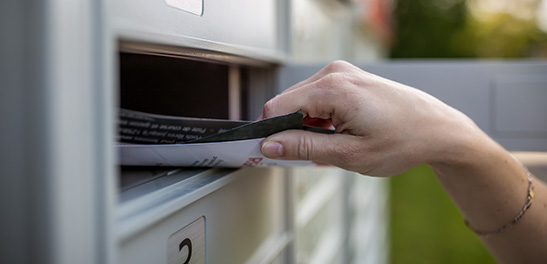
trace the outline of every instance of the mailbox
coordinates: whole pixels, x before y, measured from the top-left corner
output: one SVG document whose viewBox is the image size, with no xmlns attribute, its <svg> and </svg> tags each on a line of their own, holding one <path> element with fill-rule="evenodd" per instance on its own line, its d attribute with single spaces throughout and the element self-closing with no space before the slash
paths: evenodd
<svg viewBox="0 0 547 264">
<path fill-rule="evenodd" d="M 480 127 L 511 150 L 543 151 L 547 148 L 545 106 L 547 64 L 541 61 L 490 61 L 483 63 L 464 61 L 418 61 L 373 63 L 381 54 L 378 44 L 371 48 L 372 57 L 361 62 L 360 53 L 350 54 L 343 44 L 353 43 L 348 31 L 332 30 L 347 35 L 328 38 L 328 44 L 307 49 L 306 59 L 324 56 L 321 62 L 294 63 L 290 52 L 294 34 L 311 44 L 318 30 L 306 31 L 309 24 L 299 24 L 295 34 L 291 22 L 291 1 L 259 0 L 111 0 L 51 1 L 29 5 L 26 1 L 8 0 L 1 10 L 4 27 L 0 28 L 3 55 L 1 74 L 2 90 L 0 115 L 6 123 L 2 128 L 2 188 L 0 201 L 3 211 L 2 228 L 5 240 L 1 250 L 5 263 L 133 263 L 387 263 L 387 187 L 385 179 L 370 178 L 333 168 L 187 168 L 118 166 L 115 146 L 117 115 L 119 107 L 157 114 L 190 117 L 255 120 L 268 99 L 320 69 L 331 56 L 357 60 L 357 65 L 374 73 L 421 88 L 459 108 L 476 120 Z M 334 6 L 352 15 L 351 2 Z M 367 38 L 359 43 L 361 48 L 375 45 Z M 330 23 L 329 16 L 323 14 L 318 21 Z M 335 22 L 351 23 L 351 18 Z"/>
</svg>

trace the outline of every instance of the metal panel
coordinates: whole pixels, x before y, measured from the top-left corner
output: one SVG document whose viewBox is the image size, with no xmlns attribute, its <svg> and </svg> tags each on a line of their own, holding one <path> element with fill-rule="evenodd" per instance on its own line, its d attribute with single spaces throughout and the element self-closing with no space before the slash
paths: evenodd
<svg viewBox="0 0 547 264">
<path fill-rule="evenodd" d="M 168 258 L 167 247 L 170 236 L 201 217 L 205 218 L 205 250 L 207 263 L 261 263 L 266 260 L 273 259 L 289 245 L 291 235 L 285 231 L 285 192 L 284 188 L 286 179 L 282 169 L 252 168 L 245 168 L 226 174 L 227 170 L 211 170 L 184 181 L 194 181 L 194 184 L 183 181 L 173 185 L 120 204 L 119 233 L 119 242 L 121 263 L 166 263 Z"/>
<path fill-rule="evenodd" d="M 39 108 L 38 101 L 34 105 L 30 104 L 33 93 L 40 87 L 35 83 L 41 81 L 39 76 L 28 76 L 27 72 L 35 72 L 41 58 L 32 56 L 40 47 L 38 43 L 43 36 L 40 31 L 25 22 L 32 18 L 39 21 L 43 18 L 43 14 L 34 9 L 28 9 L 29 5 L 35 4 L 37 10 L 44 5 L 39 1 L 27 1 L 9 0 L 3 2 L 0 11 L 0 33 L 2 37 L 0 44 L 0 95 L 0 118 L 2 122 L 2 130 L 0 134 L 0 157 L 1 161 L 0 172 L 0 208 L 2 215 L 0 222 L 0 232 L 3 238 L 0 244 L 0 263 L 36 263 L 36 255 L 47 261 L 51 259 L 45 248 L 38 248 L 33 255 L 28 254 L 28 248 L 40 244 L 32 241 L 47 241 L 47 229 L 41 235 L 33 233 L 46 225 L 35 222 L 35 226 L 28 226 L 27 222 L 31 221 L 32 215 L 42 215 L 41 212 L 35 212 L 30 208 L 43 206 L 38 196 L 32 197 L 26 196 L 33 191 L 44 187 L 33 188 L 34 184 L 40 186 L 45 182 L 43 178 L 33 177 L 31 172 L 37 170 L 36 166 L 44 165 L 30 162 L 31 148 L 30 143 L 36 140 L 29 141 L 28 132 L 32 123 L 37 117 L 32 115 L 33 109 Z M 39 145 L 34 147 L 39 150 Z"/>
<path fill-rule="evenodd" d="M 295 255 L 293 259 L 294 263 L 387 263 L 387 243 L 387 197 L 386 180 L 369 178 L 359 174 L 330 167 L 321 167 L 319 168 L 297 168 L 291 169 L 290 179 L 293 180 L 294 188 L 293 201 L 295 209 L 294 218 L 294 245 Z"/>
<path fill-rule="evenodd" d="M 390 205 L 388 201 L 389 193 L 389 179 L 368 177 L 356 173 L 346 172 L 345 176 L 351 178 L 349 192 L 349 199 L 348 209 L 351 211 L 348 223 L 348 250 L 347 263 L 388 263 L 389 247 L 389 209 Z"/>
<path fill-rule="evenodd" d="M 117 35 L 123 39 L 137 41 L 167 44 L 219 51 L 234 54 L 278 60 L 283 57 L 286 51 L 284 41 L 281 37 L 285 28 L 278 18 L 283 14 L 277 11 L 286 3 L 272 0 L 237 0 L 233 1 L 213 0 L 203 0 L 203 12 L 201 16 L 186 12 L 168 5 L 164 0 L 114 0 L 112 4 L 114 20 L 114 27 Z"/>
<path fill-rule="evenodd" d="M 1 96 L 2 116 L 7 115 L 9 131 L 2 131 L 2 158 L 7 157 L 6 174 L 2 171 L 2 180 L 10 177 L 7 184 L 0 184 L 11 189 L 1 200 L 12 204 L 7 211 L 2 203 L 3 215 L 10 215 L 6 226 L 2 221 L 2 228 L 19 232 L 13 243 L 2 248 L 12 250 L 6 263 L 111 263 L 113 259 L 111 238 L 109 231 L 111 227 L 110 211 L 114 195 L 113 188 L 114 177 L 112 148 L 113 120 L 111 115 L 113 107 L 110 52 L 105 24 L 108 19 L 97 20 L 105 14 L 102 1 L 9 1 L 2 6 L 2 17 L 12 21 L 1 23 L 11 28 L 2 28 L 0 33 L 9 39 L 8 46 L 2 45 L 2 81 L 7 74 L 8 85 L 2 84 L 2 92 L 6 91 L 9 96 Z M 12 141 L 4 145 L 5 140 Z"/>
<path fill-rule="evenodd" d="M 178 264 L 182 263 L 195 264 L 206 264 L 205 251 L 206 246 L 205 241 L 205 217 L 201 217 L 170 236 L 168 240 L 167 251 L 169 264 Z"/>
</svg>

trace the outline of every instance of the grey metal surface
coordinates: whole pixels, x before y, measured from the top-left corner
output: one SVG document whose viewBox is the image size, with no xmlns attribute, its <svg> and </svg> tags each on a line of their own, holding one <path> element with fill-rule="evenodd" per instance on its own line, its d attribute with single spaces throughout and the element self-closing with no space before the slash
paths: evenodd
<svg viewBox="0 0 547 264">
<path fill-rule="evenodd" d="M 193 14 L 196 15 L 201 16 L 203 13 L 203 0 L 165 0 L 165 1 L 168 5 L 179 9 Z"/>
<path fill-rule="evenodd" d="M 224 178 L 229 174 L 235 170 L 231 169 L 221 169 L 195 170 L 181 170 L 120 193 L 120 203 L 117 212 L 119 226 L 118 237 L 123 239 L 136 233 L 150 225 L 158 221 L 175 211 L 201 198 L 231 182 L 233 177 Z M 169 207 L 165 205 L 175 202 L 180 205 L 177 207 Z"/>
<path fill-rule="evenodd" d="M 121 182 L 127 182 L 122 185 L 118 194 L 118 202 L 123 203 L 130 200 L 161 189 L 189 178 L 202 174 L 209 169 L 203 168 L 172 168 L 168 169 L 159 167 L 154 168 L 142 167 L 132 167 L 129 172 L 127 168 L 122 168 L 120 179 Z"/>
<path fill-rule="evenodd" d="M 78 1 L 74 2 L 50 1 L 8 1 L 2 3 L 0 35 L 2 35 L 1 90 L 0 103 L 2 107 L 1 116 L 4 123 L 1 134 L 2 180 L 1 202 L 2 218 L 2 263 L 112 263 L 113 240 L 109 232 L 111 225 L 110 211 L 114 193 L 114 157 L 110 149 L 113 119 L 110 115 L 113 103 L 110 75 L 111 66 L 105 27 L 109 18 L 104 18 L 104 1 Z"/>
<path fill-rule="evenodd" d="M 270 257 L 270 250 L 261 250 L 265 248 L 283 250 L 288 244 L 286 237 L 291 235 L 285 231 L 284 184 L 287 179 L 282 173 L 283 169 L 245 168 L 230 173 L 223 170 L 211 170 L 151 193 L 146 194 L 119 205 L 118 229 L 120 263 L 166 263 L 168 258 L 168 241 L 170 236 L 201 217 L 205 218 L 206 259 L 208 263 L 245 263 L 250 260 L 259 260 Z"/>
<path fill-rule="evenodd" d="M 0 117 L 2 121 L 2 130 L 0 134 L 0 157 L 1 161 L 0 172 L 0 208 L 2 215 L 0 222 L 0 232 L 3 238 L 0 244 L 0 263 L 38 263 L 36 259 L 42 259 L 51 262 L 48 244 L 36 249 L 35 254 L 28 254 L 28 247 L 38 246 L 42 242 L 48 241 L 48 232 L 35 233 L 47 225 L 46 221 L 29 226 L 26 222 L 31 222 L 32 216 L 42 216 L 46 213 L 38 209 L 32 210 L 43 205 L 40 195 L 30 196 L 28 194 L 41 189 L 41 185 L 48 181 L 43 178 L 33 176 L 44 163 L 30 163 L 31 144 L 37 142 L 27 135 L 32 123 L 37 117 L 31 115 L 34 109 L 40 109 L 40 104 L 30 104 L 34 99 L 32 95 L 39 89 L 37 82 L 41 81 L 39 76 L 30 77 L 24 72 L 34 72 L 42 57 L 31 56 L 39 51 L 42 35 L 38 28 L 26 23 L 33 24 L 27 16 L 33 18 L 35 23 L 42 20 L 44 15 L 38 11 L 44 5 L 39 1 L 25 1 L 9 0 L 3 2 L 0 11 L 0 33 L 2 37 L 0 44 L 0 54 L 2 58 L 0 62 Z M 35 5 L 37 9 L 28 9 L 29 5 Z M 34 149 L 39 150 L 40 146 L 36 145 Z"/>
<path fill-rule="evenodd" d="M 172 174 L 180 171 L 182 169 L 176 168 L 164 168 L 153 166 L 155 167 L 135 167 L 121 166 L 120 170 L 120 174 L 118 186 L 118 193 L 121 194 L 134 188 L 148 183 L 152 181 Z M 120 200 L 123 201 L 123 199 Z"/>
<path fill-rule="evenodd" d="M 278 1 L 270 0 L 251 1 L 245 0 L 224 1 L 220 0 L 203 0 L 203 14 L 199 16 L 167 5 L 165 1 L 133 0 L 114 0 L 111 4 L 114 18 L 113 23 L 116 35 L 123 39 L 167 44 L 219 51 L 227 53 L 277 60 L 283 57 L 286 51 L 284 41 L 281 36 L 285 27 L 280 23 L 278 10 L 283 7 Z"/>
<path fill-rule="evenodd" d="M 388 246 L 387 242 L 388 232 L 388 224 L 387 181 L 370 177 L 332 167 L 319 167 L 317 168 L 293 168 L 289 170 L 293 186 L 292 202 L 294 207 L 294 215 L 291 219 L 294 236 L 293 248 L 294 252 L 293 262 L 298 263 L 387 263 Z"/>
<path fill-rule="evenodd" d="M 530 60 L 512 61 L 446 60 L 411 60 L 407 61 L 388 61 L 371 64 L 356 64 L 363 69 L 381 76 L 415 87 L 431 94 L 468 115 L 487 133 L 507 148 L 513 150 L 543 151 L 547 149 L 547 135 L 544 131 L 546 123 L 545 103 L 545 95 L 547 87 L 544 77 L 547 73 L 547 62 Z M 278 86 L 279 91 L 285 89 L 318 71 L 323 65 L 288 65 L 281 70 Z M 521 129 L 526 133 L 504 133 L 512 129 Z M 507 84 L 514 84 L 510 90 Z M 521 89 L 515 88 L 517 84 Z"/>
<path fill-rule="evenodd" d="M 206 219 L 202 216 L 197 219 L 180 230 L 174 233 L 169 238 L 167 244 L 168 264 L 178 264 L 182 263 L 191 264 L 205 264 L 206 262 L 205 252 L 206 246 L 205 240 L 206 224 Z"/>
</svg>

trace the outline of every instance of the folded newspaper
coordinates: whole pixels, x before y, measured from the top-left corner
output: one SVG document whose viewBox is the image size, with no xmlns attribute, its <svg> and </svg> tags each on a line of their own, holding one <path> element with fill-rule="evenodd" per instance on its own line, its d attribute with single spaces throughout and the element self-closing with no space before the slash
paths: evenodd
<svg viewBox="0 0 547 264">
<path fill-rule="evenodd" d="M 299 111 L 289 114 L 253 122 L 249 121 L 240 121 L 192 118 L 167 116 L 140 112 L 124 109 L 119 110 L 119 128 L 118 149 L 120 165 L 141 166 L 172 166 L 195 167 L 231 167 L 254 166 L 280 166 L 284 167 L 314 165 L 312 161 L 289 161 L 268 159 L 260 153 L 260 142 L 266 137 L 275 133 L 291 129 L 299 129 L 322 133 L 333 133 L 333 130 L 303 126 L 303 113 Z"/>
</svg>

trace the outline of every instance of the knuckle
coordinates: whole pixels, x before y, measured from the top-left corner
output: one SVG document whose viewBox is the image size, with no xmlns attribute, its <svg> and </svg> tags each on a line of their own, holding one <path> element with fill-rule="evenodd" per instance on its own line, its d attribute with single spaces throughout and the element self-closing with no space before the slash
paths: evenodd
<svg viewBox="0 0 547 264">
<path fill-rule="evenodd" d="M 310 160 L 313 148 L 313 142 L 311 138 L 303 136 L 301 136 L 298 141 L 296 152 L 296 157 L 301 160 Z"/>
<path fill-rule="evenodd" d="M 327 87 L 339 87 L 336 85 L 332 85 L 335 84 L 340 84 L 340 83 L 345 81 L 346 78 L 344 73 L 338 72 L 333 72 L 326 74 L 321 80 L 321 82 L 328 84 Z"/>
<path fill-rule="evenodd" d="M 272 112 L 273 112 L 273 108 L 274 110 L 275 108 L 274 104 L 275 105 L 274 101 L 275 97 L 274 99 L 268 101 L 264 104 L 263 109 L 263 117 L 270 117 Z"/>
<path fill-rule="evenodd" d="M 348 62 L 343 60 L 337 60 L 333 61 L 327 65 L 327 69 L 330 71 L 341 71 L 347 69 L 347 68 L 352 65 Z"/>
</svg>

